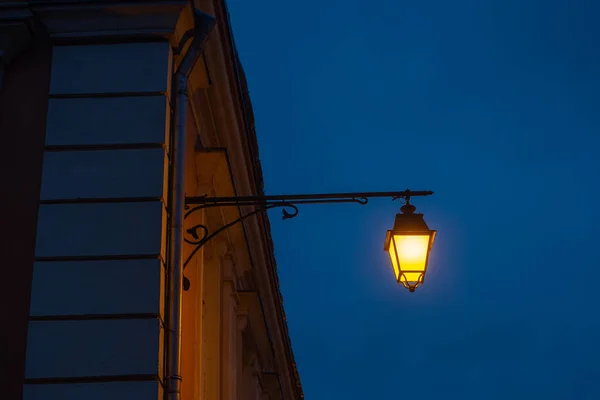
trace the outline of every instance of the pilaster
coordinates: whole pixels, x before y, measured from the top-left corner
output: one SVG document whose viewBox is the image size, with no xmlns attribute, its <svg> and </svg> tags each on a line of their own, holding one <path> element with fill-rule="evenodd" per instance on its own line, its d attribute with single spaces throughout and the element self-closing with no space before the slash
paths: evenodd
<svg viewBox="0 0 600 400">
<path fill-rule="evenodd" d="M 222 400 L 237 400 L 239 366 L 238 365 L 238 337 L 239 333 L 238 318 L 238 304 L 237 291 L 235 285 L 234 268 L 234 262 L 231 255 L 225 255 L 222 260 L 223 286 L 223 339 L 222 362 Z"/>
<path fill-rule="evenodd" d="M 221 355 L 223 328 L 222 319 L 222 307 L 223 302 L 222 291 L 221 266 L 219 258 L 213 258 L 209 260 L 205 260 L 204 275 L 204 286 L 203 290 L 204 294 L 203 331 L 204 342 L 203 347 L 205 355 L 205 368 L 203 372 L 204 376 L 203 382 L 205 399 L 221 399 L 222 358 Z"/>
<path fill-rule="evenodd" d="M 235 400 L 245 400 L 245 396 L 244 391 L 245 387 L 244 372 L 244 354 L 246 350 L 244 337 L 249 325 L 249 320 L 246 309 L 242 308 L 238 310 L 236 317 L 235 341 L 236 351 L 235 363 L 236 375 L 236 395 Z"/>
</svg>

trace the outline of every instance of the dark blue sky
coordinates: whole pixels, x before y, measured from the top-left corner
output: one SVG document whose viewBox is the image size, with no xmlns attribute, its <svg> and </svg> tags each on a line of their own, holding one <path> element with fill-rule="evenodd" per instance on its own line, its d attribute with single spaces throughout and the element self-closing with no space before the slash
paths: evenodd
<svg viewBox="0 0 600 400">
<path fill-rule="evenodd" d="M 600 399 L 600 290 L 600 257 L 598 252 L 600 144 L 600 1 L 504 0 L 361 0 L 266 1 L 228 0 L 238 48 L 247 74 L 255 112 L 267 193 L 323 192 L 431 189 L 437 194 L 413 201 L 438 234 L 425 284 L 413 294 L 396 284 L 382 243 L 400 204 L 374 199 L 367 205 L 303 206 L 297 219 L 281 221 L 278 213 L 270 215 L 290 332 L 307 400 L 343 399 L 558 399 Z"/>
</svg>

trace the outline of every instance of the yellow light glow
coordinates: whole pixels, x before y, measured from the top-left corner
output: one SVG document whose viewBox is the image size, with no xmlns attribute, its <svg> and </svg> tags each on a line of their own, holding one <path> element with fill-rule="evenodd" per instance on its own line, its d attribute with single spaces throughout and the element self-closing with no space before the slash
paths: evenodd
<svg viewBox="0 0 600 400">
<path fill-rule="evenodd" d="M 397 279 L 400 271 L 405 274 L 401 279 L 410 282 L 418 282 L 422 274 L 425 271 L 429 247 L 430 235 L 393 235 L 393 243 L 390 244 L 390 255 Z M 395 246 L 395 250 L 392 250 Z M 397 258 L 396 254 L 397 249 Z"/>
</svg>

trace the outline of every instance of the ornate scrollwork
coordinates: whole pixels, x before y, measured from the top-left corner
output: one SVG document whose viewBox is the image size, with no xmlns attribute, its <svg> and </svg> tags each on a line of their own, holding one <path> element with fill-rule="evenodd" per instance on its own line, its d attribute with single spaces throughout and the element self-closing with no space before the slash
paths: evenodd
<svg viewBox="0 0 600 400">
<path fill-rule="evenodd" d="M 366 205 L 368 202 L 368 198 L 366 197 L 361 197 L 357 198 L 354 198 L 353 201 L 361 205 Z"/>
<path fill-rule="evenodd" d="M 192 237 L 192 240 L 188 239 L 189 238 L 184 238 L 184 241 L 189 244 L 196 245 L 203 243 L 203 242 L 208 235 L 208 228 L 205 226 L 201 224 L 197 224 L 187 229 L 186 232 L 188 234 Z M 200 231 L 201 229 L 203 234 L 201 238 L 198 233 L 199 229 Z"/>
<path fill-rule="evenodd" d="M 284 201 L 278 201 L 276 202 L 265 202 L 261 204 L 254 210 L 245 214 L 233 221 L 224 225 L 212 233 L 209 233 L 209 229 L 204 224 L 197 224 L 185 230 L 188 237 L 184 237 L 184 241 L 189 244 L 196 246 L 184 262 L 184 270 L 198 250 L 210 240 L 221 232 L 236 224 L 241 222 L 248 218 L 261 212 L 265 212 L 273 208 L 282 207 L 282 220 L 294 218 L 298 215 L 299 211 L 298 207 L 291 203 Z M 218 205 L 210 204 L 204 204 L 192 208 L 186 211 L 183 219 L 187 219 L 194 213 L 203 209 L 212 207 Z M 217 206 L 234 206 L 251 205 L 242 203 L 230 203 L 226 204 L 220 204 Z"/>
<path fill-rule="evenodd" d="M 282 220 L 286 220 L 289 219 L 294 218 L 298 215 L 299 211 L 298 207 L 292 204 L 288 203 L 284 204 L 271 204 L 267 209 L 278 207 L 283 207 L 281 211 L 282 211 Z M 294 211 L 290 212 L 285 208 L 288 207 L 292 209 Z"/>
<path fill-rule="evenodd" d="M 233 221 L 224 225 L 212 233 L 209 233 L 209 229 L 204 224 L 197 224 L 184 231 L 192 238 L 184 237 L 184 241 L 189 244 L 196 246 L 188 256 L 183 265 L 184 270 L 195 255 L 208 241 L 223 231 L 238 223 L 242 222 L 249 217 L 273 208 L 282 207 L 282 220 L 294 218 L 298 215 L 299 211 L 298 207 L 291 203 L 284 201 L 278 201 L 276 202 L 265 202 L 257 207 L 257 209 L 245 214 Z M 188 209 L 184 216 L 184 220 L 197 211 L 216 206 L 215 204 L 205 204 Z M 230 203 L 226 204 L 220 204 L 217 206 L 231 206 L 252 205 L 241 203 Z M 188 290 L 190 286 L 190 281 L 184 276 L 184 290 Z"/>
</svg>

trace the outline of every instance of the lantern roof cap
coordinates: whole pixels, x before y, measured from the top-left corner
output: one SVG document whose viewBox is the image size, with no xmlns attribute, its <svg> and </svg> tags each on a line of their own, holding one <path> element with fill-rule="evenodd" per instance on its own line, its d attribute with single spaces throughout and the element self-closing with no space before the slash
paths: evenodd
<svg viewBox="0 0 600 400">
<path fill-rule="evenodd" d="M 413 213 L 417 208 L 410 204 L 409 205 L 405 205 L 401 208 L 402 213 L 398 213 L 395 218 L 395 221 L 393 231 L 403 231 L 418 232 L 420 231 L 429 232 L 430 230 L 423 217 L 423 213 Z"/>
</svg>

